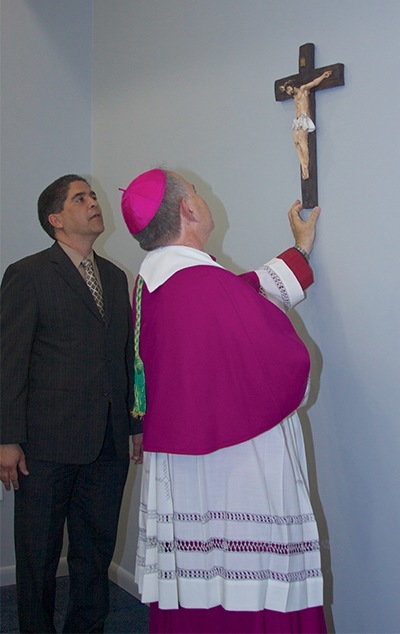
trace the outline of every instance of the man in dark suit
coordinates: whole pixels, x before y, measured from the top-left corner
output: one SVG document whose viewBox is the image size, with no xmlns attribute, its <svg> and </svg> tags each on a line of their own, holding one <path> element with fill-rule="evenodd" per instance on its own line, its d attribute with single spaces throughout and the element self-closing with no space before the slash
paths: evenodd
<svg viewBox="0 0 400 634">
<path fill-rule="evenodd" d="M 77 175 L 66 175 L 45 188 L 38 200 L 39 219 L 43 228 L 56 241 L 49 249 L 23 259 L 7 268 L 2 285 L 2 373 L 1 438 L 0 476 L 7 490 L 15 488 L 15 533 L 16 567 L 20 628 L 22 632 L 55 632 L 53 620 L 55 593 L 55 577 L 63 542 L 63 527 L 66 519 L 69 539 L 68 558 L 70 585 L 69 605 L 63 632 L 101 632 L 108 612 L 108 568 L 114 551 L 120 506 L 129 464 L 129 435 L 133 434 L 133 461 L 142 462 L 141 427 L 130 415 L 132 388 L 133 351 L 131 314 L 126 276 L 117 266 L 93 253 L 92 246 L 104 229 L 101 207 L 87 180 Z"/>
</svg>

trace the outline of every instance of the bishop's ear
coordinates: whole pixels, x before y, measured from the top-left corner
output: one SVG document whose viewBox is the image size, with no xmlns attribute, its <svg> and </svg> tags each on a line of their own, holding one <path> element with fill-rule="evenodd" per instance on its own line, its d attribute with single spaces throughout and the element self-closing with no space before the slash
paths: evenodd
<svg viewBox="0 0 400 634">
<path fill-rule="evenodd" d="M 196 221 L 196 214 L 190 209 L 188 201 L 186 198 L 183 198 L 181 202 L 180 207 L 181 214 L 184 220 L 188 222 L 192 222 Z"/>
</svg>

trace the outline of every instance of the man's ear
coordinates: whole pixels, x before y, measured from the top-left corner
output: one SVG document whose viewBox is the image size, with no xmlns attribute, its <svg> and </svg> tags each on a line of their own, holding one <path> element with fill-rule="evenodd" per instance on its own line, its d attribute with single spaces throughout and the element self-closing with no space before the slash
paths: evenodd
<svg viewBox="0 0 400 634">
<path fill-rule="evenodd" d="M 60 214 L 51 214 L 48 216 L 48 220 L 51 225 L 56 229 L 61 229 L 63 226 L 62 219 L 60 216 Z"/>
<path fill-rule="evenodd" d="M 196 220 L 195 214 L 194 213 L 189 207 L 187 200 L 184 197 L 181 201 L 180 208 L 181 216 L 187 223 L 192 222 Z"/>
</svg>

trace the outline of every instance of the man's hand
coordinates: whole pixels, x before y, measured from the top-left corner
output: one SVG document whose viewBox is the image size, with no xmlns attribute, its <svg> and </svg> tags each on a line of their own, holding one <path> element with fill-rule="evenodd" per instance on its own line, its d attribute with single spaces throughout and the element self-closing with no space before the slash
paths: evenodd
<svg viewBox="0 0 400 634">
<path fill-rule="evenodd" d="M 318 206 L 313 209 L 307 221 L 304 221 L 301 217 L 300 213 L 303 208 L 300 201 L 296 200 L 290 209 L 288 215 L 291 229 L 295 240 L 295 244 L 304 249 L 309 254 L 312 250 L 315 237 L 316 227 L 316 223 L 320 213 L 320 209 Z"/>
<path fill-rule="evenodd" d="M 4 444 L 0 446 L 0 478 L 8 492 L 11 488 L 11 484 L 16 491 L 19 489 L 18 470 L 25 476 L 29 475 L 26 464 L 25 455 L 19 444 Z"/>
<path fill-rule="evenodd" d="M 131 459 L 136 463 L 134 464 L 142 464 L 143 462 L 143 458 L 142 437 L 142 433 L 132 435 L 132 448 L 133 450 Z"/>
</svg>

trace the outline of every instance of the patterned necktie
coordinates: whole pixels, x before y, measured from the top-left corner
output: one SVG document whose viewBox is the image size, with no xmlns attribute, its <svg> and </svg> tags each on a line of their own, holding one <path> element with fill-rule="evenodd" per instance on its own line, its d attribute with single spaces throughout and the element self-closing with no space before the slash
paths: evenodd
<svg viewBox="0 0 400 634">
<path fill-rule="evenodd" d="M 81 263 L 84 268 L 85 278 L 86 283 L 93 296 L 99 311 L 103 319 L 105 315 L 103 297 L 101 288 L 96 278 L 94 270 L 93 265 L 90 259 L 83 259 Z"/>
</svg>

